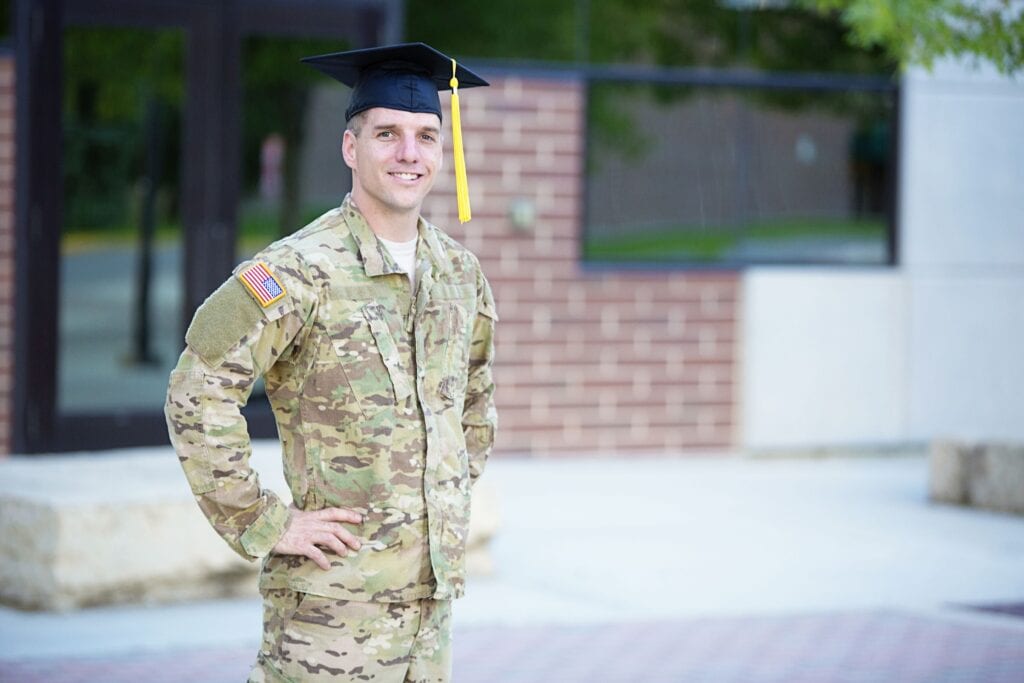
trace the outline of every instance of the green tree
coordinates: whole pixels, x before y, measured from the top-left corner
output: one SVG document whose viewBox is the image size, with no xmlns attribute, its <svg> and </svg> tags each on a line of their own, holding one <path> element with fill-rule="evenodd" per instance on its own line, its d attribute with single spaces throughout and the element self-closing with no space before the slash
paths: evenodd
<svg viewBox="0 0 1024 683">
<path fill-rule="evenodd" d="M 65 138 L 65 183 L 69 227 L 121 229 L 132 222 L 129 188 L 144 174 L 145 150 L 143 131 L 148 102 L 158 101 L 168 113 L 162 120 L 162 190 L 169 199 L 166 218 L 176 219 L 180 176 L 179 157 L 181 109 L 185 94 L 183 33 L 172 30 L 155 31 L 113 28 L 69 27 L 64 34 L 65 53 L 63 95 Z M 277 234 L 287 234 L 299 225 L 298 149 L 302 146 L 305 110 L 311 88 L 326 82 L 320 74 L 298 62 L 303 56 L 342 49 L 337 40 L 251 38 L 243 44 L 243 86 L 247 104 L 242 124 L 245 182 L 250 189 L 258 183 L 260 142 L 269 134 L 278 132 L 287 143 L 283 172 L 283 194 L 277 218 Z"/>
<path fill-rule="evenodd" d="M 115 28 L 69 27 L 64 34 L 64 76 L 63 87 L 65 222 L 69 229 L 123 229 L 134 223 L 133 190 L 147 173 L 146 115 L 156 103 L 168 112 L 163 118 L 161 141 L 163 162 L 159 174 L 167 194 L 176 195 L 179 182 L 178 156 L 172 152 L 172 145 L 178 145 L 177 127 L 180 121 L 180 103 L 183 97 L 184 36 L 178 31 L 145 31 Z M 176 203 L 171 201 L 167 210 L 176 215 Z"/>
<path fill-rule="evenodd" d="M 847 29 L 834 12 L 812 12 L 801 6 L 771 4 L 764 7 L 756 0 L 748 2 L 711 0 L 491 0 L 483 6 L 470 0 L 407 0 L 406 38 L 425 41 L 456 56 L 467 57 L 565 62 L 580 61 L 598 64 L 641 64 L 657 66 L 747 66 L 769 70 L 838 71 L 849 73 L 891 73 L 895 66 L 881 49 L 866 49 L 843 40 Z"/>
<path fill-rule="evenodd" d="M 671 66 L 746 66 L 774 70 L 842 71 L 848 73 L 891 72 L 896 65 L 922 64 L 927 66 L 944 56 L 963 56 L 989 60 L 1005 74 L 1019 70 L 1024 63 L 1024 1 L 1011 0 L 643 0 L 491 0 L 484 5 L 468 0 L 408 0 L 406 35 L 410 40 L 423 40 L 462 57 L 605 63 L 632 63 Z"/>
<path fill-rule="evenodd" d="M 1001 73 L 1010 74 L 1024 68 L 1024 4 L 1018 0 L 992 0 L 984 3 L 974 0 L 798 0 L 806 7 L 838 17 L 849 30 L 849 38 L 854 45 L 866 48 L 881 48 L 900 66 L 919 64 L 930 68 L 936 60 L 946 57 L 970 58 L 990 61 Z"/>
<path fill-rule="evenodd" d="M 260 166 L 259 155 L 263 138 L 274 133 L 281 135 L 285 143 L 285 153 L 282 172 L 283 189 L 277 219 L 279 235 L 288 234 L 301 226 L 299 174 L 300 151 L 304 138 L 306 110 L 312 89 L 327 82 L 317 71 L 299 62 L 302 57 L 341 50 L 347 47 L 339 42 L 314 39 L 285 39 L 254 36 L 247 39 L 243 47 L 243 78 L 246 103 L 243 120 L 243 140 L 246 188 L 254 188 L 258 182 Z"/>
<path fill-rule="evenodd" d="M 466 57 L 682 67 L 746 67 L 769 71 L 813 71 L 888 75 L 896 72 L 896 65 L 880 47 L 864 47 L 847 40 L 848 30 L 835 11 L 812 11 L 798 4 L 765 3 L 757 0 L 492 0 L 483 9 L 471 0 L 407 0 L 407 38 L 426 41 L 451 54 Z M 695 89 L 616 84 L 592 86 L 588 92 L 588 129 L 595 139 L 618 153 L 641 158 L 651 142 L 632 127 L 624 93 L 668 103 L 695 94 Z M 814 102 L 806 93 L 764 93 L 756 96 L 794 110 Z"/>
</svg>

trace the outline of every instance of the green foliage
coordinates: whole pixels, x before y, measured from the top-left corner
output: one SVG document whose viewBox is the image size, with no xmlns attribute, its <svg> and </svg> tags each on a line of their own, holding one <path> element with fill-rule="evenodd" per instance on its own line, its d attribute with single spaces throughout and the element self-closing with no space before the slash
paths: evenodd
<svg viewBox="0 0 1024 683">
<path fill-rule="evenodd" d="M 184 43 L 182 31 L 71 27 L 64 32 L 64 83 L 63 96 L 65 223 L 69 230 L 119 230 L 138 219 L 140 181 L 145 174 L 146 152 L 146 113 L 149 106 L 160 105 L 159 139 L 163 166 L 161 173 L 165 212 L 174 216 L 179 175 L 180 104 L 184 94 Z"/>
<path fill-rule="evenodd" d="M 13 10 L 11 0 L 0 0 L 0 41 L 10 41 L 12 34 Z"/>
<path fill-rule="evenodd" d="M 527 60 L 572 61 L 582 56 L 584 61 L 597 64 L 623 63 L 668 66 L 750 66 L 769 70 L 838 71 L 849 73 L 891 73 L 894 66 L 882 50 L 860 48 L 843 40 L 847 29 L 835 14 L 812 12 L 800 7 L 737 9 L 717 0 L 491 0 L 484 5 L 468 0 L 407 0 L 406 37 L 411 40 L 422 40 L 460 57 Z"/>
<path fill-rule="evenodd" d="M 302 57 L 347 49 L 342 42 L 305 39 L 285 39 L 252 35 L 244 41 L 242 58 L 243 70 L 244 106 L 243 119 L 244 181 L 247 189 L 253 190 L 258 182 L 260 167 L 260 146 L 265 137 L 274 132 L 282 135 L 290 147 L 301 142 L 303 119 L 308 93 L 313 86 L 331 83 L 319 72 L 299 62 Z M 339 137 L 343 124 L 343 117 L 339 111 Z"/>
<path fill-rule="evenodd" d="M 180 144 L 181 110 L 184 103 L 184 34 L 178 29 L 145 30 L 116 28 L 70 27 L 64 31 L 64 171 L 66 224 L 73 230 L 89 229 L 118 230 L 136 220 L 140 182 L 145 175 L 147 106 L 156 100 L 161 106 L 160 134 L 163 164 L 161 175 L 163 209 L 172 217 L 177 214 L 176 201 L 180 184 Z M 250 37 L 243 44 L 243 80 L 245 103 L 242 132 L 246 186 L 253 188 L 258 181 L 260 144 L 269 133 L 278 133 L 285 139 L 288 151 L 300 149 L 306 104 L 311 86 L 324 83 L 322 75 L 298 62 L 304 56 L 345 48 L 336 41 Z M 285 160 L 285 193 L 278 232 L 295 228 L 297 205 L 297 155 L 293 153 Z"/>
<path fill-rule="evenodd" d="M 880 51 L 859 49 L 844 42 L 845 27 L 834 17 L 795 7 L 733 8 L 717 0 L 655 0 L 634 5 L 612 0 L 602 0 L 592 4 L 591 22 L 593 62 L 629 62 L 668 66 L 707 66 L 724 67 L 747 66 L 770 71 L 824 71 L 850 73 L 889 73 L 893 68 Z M 624 24 L 632 28 L 622 31 Z"/>
<path fill-rule="evenodd" d="M 727 6 L 720 0 L 493 0 L 484 5 L 466 0 L 408 0 L 406 36 L 411 40 L 422 40 L 460 57 L 569 61 L 581 57 L 593 64 L 631 64 L 679 67 L 751 67 L 772 71 L 823 71 L 866 74 L 890 74 L 896 70 L 883 49 L 854 47 L 844 39 L 847 30 L 835 14 L 824 14 L 799 7 L 742 9 Z M 591 87 L 588 105 L 588 128 L 593 139 L 610 151 L 639 159 L 652 143 L 632 125 L 628 109 L 629 97 L 649 97 L 666 104 L 691 96 L 697 89 L 614 85 Z M 780 107 L 794 109 L 813 104 L 814 98 L 806 93 L 762 93 L 757 96 Z M 613 90 L 618 89 L 626 96 L 618 97 Z M 588 163 L 600 163 L 593 156 Z"/>
<path fill-rule="evenodd" d="M 73 27 L 66 30 L 64 36 L 64 109 L 66 114 L 99 122 L 127 122 L 141 119 L 147 97 L 156 97 L 169 104 L 180 104 L 184 93 L 183 63 L 184 43 L 182 32 L 174 29 L 154 30 Z"/>
<path fill-rule="evenodd" d="M 855 73 L 892 73 L 897 65 L 920 64 L 929 66 L 943 56 L 965 56 L 989 60 L 1006 74 L 1024 67 L 1024 2 L 1013 0 L 792 0 L 790 4 L 701 0 L 493 0 L 483 4 L 470 0 L 408 0 L 406 35 L 410 40 L 423 40 L 461 57 L 570 61 L 582 56 L 589 63 L 626 63 L 672 66 L 745 66 L 778 71 L 817 71 Z"/>
<path fill-rule="evenodd" d="M 587 154 L 588 172 L 597 172 L 603 150 L 631 161 L 641 163 L 654 144 L 651 137 L 635 125 L 629 104 L 638 99 L 651 97 L 657 87 L 635 83 L 598 83 L 589 88 L 586 112 L 591 154 Z"/>
<path fill-rule="evenodd" d="M 798 0 L 804 6 L 838 17 L 849 28 L 852 42 L 860 47 L 884 49 L 900 66 L 919 64 L 930 68 L 936 60 L 945 57 L 966 57 L 988 60 L 1002 73 L 1011 74 L 1024 67 L 1024 4 L 1016 0 L 992 0 L 988 2 L 977 2 L 973 0 Z"/>
<path fill-rule="evenodd" d="M 411 41 L 423 41 L 457 58 L 470 57 L 571 61 L 574 55 L 575 17 L 573 0 L 490 0 L 482 4 L 471 0 L 407 0 L 405 38 Z"/>
<path fill-rule="evenodd" d="M 278 215 L 277 235 L 287 234 L 302 225 L 300 213 L 299 156 L 305 133 L 305 114 L 313 86 L 328 83 L 318 71 L 300 63 L 301 57 L 342 50 L 349 47 L 337 41 L 250 36 L 243 45 L 245 103 L 243 136 L 244 162 L 244 183 L 251 193 L 259 182 L 261 142 L 270 134 L 280 135 L 284 139 L 285 151 L 282 171 L 283 189 Z M 342 113 L 338 112 L 339 142 L 344 119 Z"/>
</svg>

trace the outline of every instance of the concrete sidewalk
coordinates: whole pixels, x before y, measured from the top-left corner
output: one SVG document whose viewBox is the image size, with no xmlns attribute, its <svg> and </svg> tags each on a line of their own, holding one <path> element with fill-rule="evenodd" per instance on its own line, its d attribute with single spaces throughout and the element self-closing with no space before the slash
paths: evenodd
<svg viewBox="0 0 1024 683">
<path fill-rule="evenodd" d="M 927 463 L 922 457 L 858 458 L 811 460 L 754 460 L 725 456 L 711 458 L 590 460 L 494 460 L 486 475 L 499 490 L 503 521 L 494 549 L 499 574 L 470 581 L 467 597 L 456 605 L 456 681 L 1024 681 L 1024 619 L 968 611 L 963 605 L 1024 603 L 1024 518 L 929 504 L 926 499 Z M 32 614 L 0 609 L 0 681 L 243 681 L 259 638 L 260 607 L 256 599 L 151 607 L 101 608 L 65 614 Z"/>
</svg>

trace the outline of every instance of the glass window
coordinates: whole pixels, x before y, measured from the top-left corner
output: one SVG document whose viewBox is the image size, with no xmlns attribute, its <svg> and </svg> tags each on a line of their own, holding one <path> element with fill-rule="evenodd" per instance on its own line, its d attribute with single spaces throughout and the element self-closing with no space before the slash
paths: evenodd
<svg viewBox="0 0 1024 683">
<path fill-rule="evenodd" d="M 600 82 L 591 86 L 588 115 L 587 204 L 584 259 L 592 262 L 669 264 L 820 263 L 883 264 L 891 262 L 890 236 L 893 93 L 647 85 Z"/>
<path fill-rule="evenodd" d="M 236 252 L 238 262 L 247 259 L 274 241 L 294 232 L 331 208 L 339 205 L 351 186 L 350 174 L 341 156 L 341 139 L 345 125 L 344 112 L 348 102 L 348 88 L 324 78 L 319 72 L 298 63 L 302 57 L 347 49 L 340 42 L 253 35 L 243 41 L 243 165 Z M 260 401 L 265 395 L 265 386 L 261 377 L 253 388 L 253 400 Z"/>
<path fill-rule="evenodd" d="M 244 260 L 278 238 L 290 234 L 329 209 L 339 205 L 350 188 L 350 174 L 341 156 L 341 138 L 345 126 L 344 113 L 348 100 L 348 88 L 325 78 L 321 73 L 298 63 L 301 57 L 346 49 L 339 41 L 250 36 L 243 42 L 243 183 L 239 215 L 240 225 L 236 250 L 239 260 Z"/>
<path fill-rule="evenodd" d="M 149 410 L 158 410 L 163 406 L 167 378 L 182 348 L 181 218 L 179 210 L 181 109 L 183 93 L 183 33 L 177 30 L 68 27 L 64 32 L 63 153 L 63 222 L 60 246 L 58 409 L 64 414 Z"/>
</svg>

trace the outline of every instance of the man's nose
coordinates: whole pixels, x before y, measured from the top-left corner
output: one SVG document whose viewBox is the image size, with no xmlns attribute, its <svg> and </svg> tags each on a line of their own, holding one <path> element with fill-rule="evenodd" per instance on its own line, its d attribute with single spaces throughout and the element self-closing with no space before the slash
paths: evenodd
<svg viewBox="0 0 1024 683">
<path fill-rule="evenodd" d="M 419 148 L 415 136 L 402 136 L 397 152 L 399 161 L 414 162 L 418 160 L 419 152 Z"/>
</svg>

